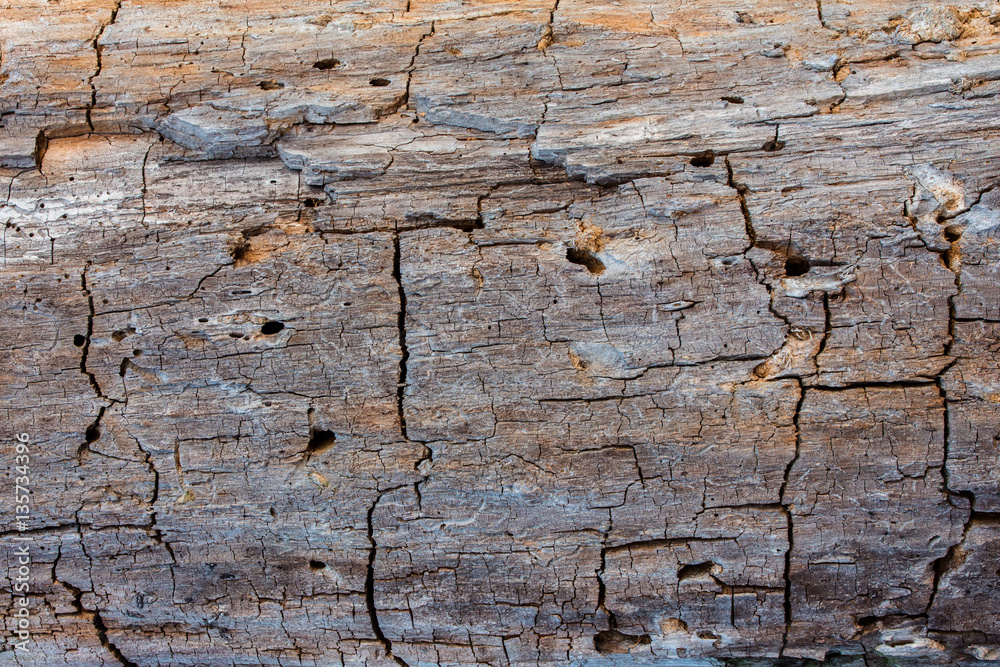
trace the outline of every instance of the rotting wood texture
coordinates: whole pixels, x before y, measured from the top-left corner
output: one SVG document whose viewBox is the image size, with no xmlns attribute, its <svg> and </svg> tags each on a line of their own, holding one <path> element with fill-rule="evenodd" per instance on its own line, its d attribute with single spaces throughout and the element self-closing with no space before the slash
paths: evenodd
<svg viewBox="0 0 1000 667">
<path fill-rule="evenodd" d="M 13 572 L 5 572 L 3 665 L 210 665 L 791 665 L 816 660 L 839 666 L 983 664 L 1000 659 L 1000 112 L 1000 2 L 894 3 L 875 0 L 515 1 L 360 0 L 352 3 L 86 0 L 5 0 L 0 11 L 0 158 L 2 237 L 4 548 L 10 565 L 15 536 L 32 538 L 30 652 L 15 651 Z M 30 434 L 32 514 L 23 532 L 13 527 L 14 434 Z"/>
</svg>

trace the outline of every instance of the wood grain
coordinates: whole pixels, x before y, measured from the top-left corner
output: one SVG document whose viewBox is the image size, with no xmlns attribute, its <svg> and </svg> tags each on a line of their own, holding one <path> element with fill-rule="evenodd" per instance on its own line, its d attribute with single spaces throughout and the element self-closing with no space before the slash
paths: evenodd
<svg viewBox="0 0 1000 667">
<path fill-rule="evenodd" d="M 31 652 L 16 651 L 14 570 L 5 572 L 0 600 L 7 628 L 0 663 L 22 665 L 506 665 L 851 666 L 985 665 L 999 660 L 1000 454 L 1000 2 L 901 4 L 875 0 L 666 2 L 373 0 L 350 2 L 22 0 L 0 4 L 1 307 L 4 501 L 13 503 L 15 433 L 31 435 L 32 509 L 26 532 L 0 526 L 10 565 L 16 536 L 32 537 Z"/>
</svg>

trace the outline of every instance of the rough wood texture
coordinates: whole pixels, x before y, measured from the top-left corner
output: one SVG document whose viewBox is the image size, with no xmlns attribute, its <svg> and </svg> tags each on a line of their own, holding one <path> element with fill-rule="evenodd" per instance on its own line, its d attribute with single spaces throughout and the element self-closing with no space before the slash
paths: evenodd
<svg viewBox="0 0 1000 667">
<path fill-rule="evenodd" d="M 0 157 L 2 240 L 4 508 L 13 508 L 14 433 L 30 433 L 33 498 L 28 533 L 2 527 L 9 564 L 17 535 L 33 537 L 30 653 L 17 651 L 8 631 L 0 664 L 53 665 L 679 665 L 975 665 L 1000 660 L 1000 223 L 1000 3 L 992 0 L 915 4 L 862 0 L 708 0 L 704 2 L 372 0 L 349 2 L 9 0 L 0 4 Z M 7 572 L 1 600 L 8 630 L 15 628 L 13 572 Z"/>
</svg>

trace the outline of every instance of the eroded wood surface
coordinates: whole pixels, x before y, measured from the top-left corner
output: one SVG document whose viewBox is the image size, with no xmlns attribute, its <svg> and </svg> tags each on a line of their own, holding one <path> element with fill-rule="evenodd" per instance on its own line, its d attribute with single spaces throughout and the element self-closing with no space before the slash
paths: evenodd
<svg viewBox="0 0 1000 667">
<path fill-rule="evenodd" d="M 2 285 L 4 489 L 13 488 L 13 434 L 32 436 L 32 652 L 15 652 L 9 631 L 0 663 L 24 665 L 775 665 L 827 659 L 830 665 L 978 665 L 1000 660 L 1000 270 L 1000 27 L 1000 2 L 917 3 L 763 0 L 654 3 L 563 1 L 168 2 L 7 0 L 0 9 Z M 1 600 L 10 631 L 13 575 L 7 572 Z M 8 557 L 17 530 L 3 526 Z"/>
</svg>

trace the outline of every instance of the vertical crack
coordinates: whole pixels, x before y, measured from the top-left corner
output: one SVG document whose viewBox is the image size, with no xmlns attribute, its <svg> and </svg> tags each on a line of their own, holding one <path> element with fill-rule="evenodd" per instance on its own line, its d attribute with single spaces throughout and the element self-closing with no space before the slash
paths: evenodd
<svg viewBox="0 0 1000 667">
<path fill-rule="evenodd" d="M 735 181 L 733 168 L 727 155 L 724 159 L 727 172 L 727 185 L 736 192 L 744 222 L 745 230 L 748 240 L 748 246 L 741 252 L 744 256 L 757 245 L 758 240 L 756 231 L 746 199 L 747 188 L 745 184 Z M 785 324 L 789 331 L 792 329 L 792 324 L 788 317 L 777 311 L 774 302 L 775 295 L 771 285 L 761 274 L 754 262 L 749 260 L 754 271 L 757 283 L 765 288 L 768 293 L 768 310 L 776 318 Z"/>
<path fill-rule="evenodd" d="M 96 54 L 96 64 L 94 74 L 87 78 L 87 83 L 91 89 L 91 100 L 85 111 L 86 124 L 92 133 L 94 129 L 91 116 L 93 108 L 96 106 L 97 94 L 96 86 L 93 81 L 100 75 L 102 68 L 102 56 L 103 48 L 99 43 L 100 40 L 108 26 L 115 22 L 123 0 L 117 0 L 113 8 L 108 22 L 101 24 L 92 42 L 92 46 Z"/>
<path fill-rule="evenodd" d="M 384 495 L 401 487 L 397 486 L 378 493 L 375 500 L 369 508 L 367 514 L 367 533 L 370 545 L 365 586 L 366 603 L 373 631 L 377 639 L 382 645 L 388 657 L 401 667 L 410 667 L 406 661 L 393 653 L 391 640 L 386 637 L 380 626 L 374 599 L 374 570 L 377 553 L 377 543 L 374 537 L 373 520 L 374 511 Z"/>
<path fill-rule="evenodd" d="M 553 34 L 553 30 L 555 15 L 559 7 L 559 0 L 555 0 L 552 8 L 549 14 L 549 19 L 542 36 L 537 44 L 537 48 L 542 51 L 543 51 L 554 42 Z"/>
<path fill-rule="evenodd" d="M 58 579 L 56 570 L 61 557 L 61 548 L 52 565 L 51 574 L 53 582 L 65 588 L 72 596 L 71 604 L 75 611 L 75 615 L 85 618 L 89 617 L 95 629 L 100 644 L 116 659 L 118 663 L 126 667 L 138 667 L 135 663 L 126 658 L 114 643 L 109 639 L 106 626 L 98 609 L 89 610 L 84 607 L 82 601 L 83 591 L 72 584 Z M 77 522 L 76 527 L 81 539 L 81 549 L 83 544 L 81 526 Z"/>
<path fill-rule="evenodd" d="M 796 404 L 793 419 L 795 438 L 795 448 L 793 456 L 786 465 L 782 483 L 779 490 L 779 501 L 786 517 L 787 525 L 787 536 L 788 544 L 785 555 L 784 570 L 784 627 L 779 657 L 783 657 L 787 647 L 792 621 L 791 584 L 791 557 L 794 546 L 794 537 L 792 509 L 786 498 L 787 489 L 790 479 L 790 475 L 800 455 L 802 438 L 802 433 L 800 421 L 801 412 L 805 397 L 805 390 L 801 378 L 796 378 L 799 390 L 799 397 Z"/>
<path fill-rule="evenodd" d="M 181 463 L 180 448 L 180 439 L 174 440 L 174 450 L 173 454 L 175 469 L 178 479 L 178 483 L 181 494 L 176 503 L 188 502 L 194 498 L 194 494 L 186 486 L 184 480 L 184 471 Z"/>
<path fill-rule="evenodd" d="M 245 18 L 246 27 L 241 37 L 240 47 L 241 51 L 241 62 L 244 67 L 246 67 L 246 39 L 250 28 L 249 13 Z"/>
<path fill-rule="evenodd" d="M 150 514 L 150 527 L 151 535 L 155 542 L 164 547 L 174 564 L 177 563 L 176 557 L 171 545 L 163 538 L 162 532 L 157 523 L 158 512 L 154 509 L 159 497 L 160 485 L 160 475 L 155 465 L 152 455 L 142 445 L 138 438 L 130 434 L 138 449 L 144 456 L 144 462 L 153 476 L 154 488 L 149 504 L 151 509 Z"/>
<path fill-rule="evenodd" d="M 775 124 L 775 131 L 774 138 L 767 141 L 762 145 L 762 150 L 766 152 L 774 152 L 782 150 L 785 147 L 786 143 L 779 138 L 780 124 Z"/>
<path fill-rule="evenodd" d="M 607 610 L 606 605 L 606 586 L 604 581 L 604 577 L 606 569 L 606 562 L 607 542 L 608 534 L 605 533 L 600 554 L 600 567 L 597 572 L 598 590 L 597 611 L 604 613 L 608 619 L 609 630 L 617 630 L 617 620 L 614 613 Z"/>
<path fill-rule="evenodd" d="M 747 204 L 745 195 L 748 189 L 746 185 L 736 182 L 734 178 L 734 171 L 727 155 L 724 160 L 727 172 L 727 186 L 735 190 L 737 194 L 741 212 L 744 218 L 745 230 L 749 243 L 743 252 L 744 254 L 755 247 L 757 240 L 756 233 Z"/>
<path fill-rule="evenodd" d="M 104 623 L 99 610 L 95 609 L 92 613 L 93 614 L 92 621 L 97 631 L 98 638 L 102 646 L 110 652 L 120 664 L 126 667 L 138 667 L 138 665 L 124 656 L 120 650 L 109 638 L 107 633 L 107 629 Z"/>
<path fill-rule="evenodd" d="M 144 228 L 146 226 L 147 206 L 147 201 L 146 201 L 148 189 L 147 182 L 147 166 L 149 155 L 155 143 L 151 143 L 144 155 L 141 167 L 141 176 L 142 182 L 141 195 L 142 213 L 140 223 Z"/>
<path fill-rule="evenodd" d="M 941 580 L 945 573 L 953 567 L 971 528 L 975 513 L 975 496 L 969 491 L 956 491 L 951 488 L 948 464 L 950 453 L 951 425 L 948 405 L 949 401 L 942 377 L 957 363 L 958 358 L 953 355 L 953 349 L 957 338 L 955 298 L 962 294 L 962 263 L 961 254 L 955 252 L 959 242 L 957 238 L 951 241 L 950 249 L 940 254 L 943 263 L 954 275 L 955 293 L 948 297 L 948 340 L 944 348 L 943 355 L 952 359 L 937 374 L 934 379 L 942 404 L 942 429 L 943 433 L 941 473 L 942 481 L 942 490 L 951 506 L 960 511 L 968 511 L 961 538 L 949 548 L 945 555 L 932 562 L 933 575 L 932 587 L 925 613 L 929 616 L 938 592 Z M 939 211 L 938 222 L 943 223 L 946 219 Z M 924 241 L 925 248 L 929 245 Z"/>
<path fill-rule="evenodd" d="M 815 0 L 818 19 L 820 23 L 824 28 L 828 28 L 824 18 L 822 4 L 822 0 Z"/>
<path fill-rule="evenodd" d="M 108 406 L 101 406 L 95 418 L 85 431 L 84 442 L 78 448 L 76 455 L 78 462 L 82 462 L 84 455 L 90 451 L 90 445 L 101 437 L 101 422 Z"/>
<path fill-rule="evenodd" d="M 793 518 L 790 505 L 786 497 L 791 473 L 800 456 L 802 437 L 800 418 L 805 396 L 805 389 L 801 377 L 795 377 L 799 392 L 793 417 L 795 440 L 795 449 L 792 457 L 786 465 L 779 491 L 779 502 L 786 516 L 788 547 L 785 554 L 784 575 L 784 620 L 785 626 L 779 656 L 783 656 L 788 640 L 792 619 L 791 592 L 791 555 L 794 547 Z M 727 185 L 736 191 L 744 221 L 749 244 L 744 254 L 756 246 L 757 236 L 745 196 L 748 189 L 744 184 L 735 181 L 733 168 L 727 155 L 725 162 L 727 173 Z M 824 334 L 816 354 L 818 373 L 818 358 L 825 348 L 831 332 L 831 316 L 828 293 L 823 293 L 823 302 L 825 319 Z M 751 261 L 759 283 L 767 289 L 769 296 L 768 308 L 772 315 L 784 322 L 791 330 L 792 322 L 774 308 L 774 293 L 770 284 L 765 281 Z M 775 142 L 778 137 L 776 127 Z"/>
<path fill-rule="evenodd" d="M 397 226 L 393 240 L 394 250 L 392 274 L 397 284 L 399 307 L 397 321 L 400 357 L 397 386 L 397 411 L 401 434 L 404 440 L 409 441 L 404 410 L 404 397 L 407 384 L 407 365 L 409 354 L 406 342 L 406 336 L 405 321 L 407 300 L 401 277 L 401 259 L 400 234 Z"/>
<path fill-rule="evenodd" d="M 93 296 L 88 286 L 87 277 L 87 271 L 92 263 L 88 261 L 81 273 L 81 290 L 88 302 L 87 326 L 81 349 L 80 372 L 86 376 L 97 398 L 107 400 L 95 375 L 88 370 L 87 363 L 93 331 L 95 312 Z M 97 414 L 85 432 L 84 441 L 77 450 L 77 460 L 81 460 L 84 454 L 90 450 L 90 445 L 99 439 L 101 434 L 101 421 L 108 406 L 104 405 L 100 407 Z M 118 401 L 111 400 L 111 404 Z"/>
<path fill-rule="evenodd" d="M 650 645 L 652 640 L 650 634 L 632 635 L 621 632 L 618 628 L 618 620 L 614 612 L 608 610 L 606 604 L 606 597 L 607 593 L 604 578 L 606 570 L 607 540 L 613 528 L 613 522 L 609 515 L 609 523 L 607 531 L 603 535 L 600 556 L 600 567 L 596 570 L 598 585 L 598 597 L 596 611 L 605 615 L 607 619 L 608 629 L 597 632 L 593 637 L 594 647 L 597 652 L 606 655 L 612 654 L 629 653 L 634 649 L 642 645 Z"/>
<path fill-rule="evenodd" d="M 943 446 L 941 470 L 943 491 L 948 497 L 950 502 L 956 497 L 962 497 L 969 503 L 970 517 L 974 508 L 973 504 L 974 498 L 971 492 L 965 491 L 954 491 L 950 485 L 950 475 L 948 467 L 950 452 L 951 425 L 948 407 L 949 401 L 947 393 L 943 383 L 943 376 L 957 363 L 958 358 L 952 356 L 952 349 L 955 339 L 955 330 L 956 322 L 954 305 L 952 299 L 955 297 L 949 297 L 949 341 L 945 347 L 945 356 L 952 357 L 950 362 L 935 376 L 934 382 L 942 402 L 943 422 Z"/>
<path fill-rule="evenodd" d="M 87 277 L 87 271 L 92 262 L 88 261 L 85 266 L 81 274 L 81 290 L 88 302 L 89 311 L 87 319 L 87 327 L 82 346 L 81 351 L 80 371 L 87 377 L 90 384 L 99 398 L 105 398 L 102 390 L 94 374 L 88 370 L 87 363 L 94 325 L 95 311 L 93 296 L 88 286 Z"/>
<path fill-rule="evenodd" d="M 34 148 L 33 155 L 37 169 L 41 171 L 45 154 L 48 148 L 48 139 L 45 134 L 45 130 L 40 130 L 36 136 L 35 146 Z"/>
<path fill-rule="evenodd" d="M 824 334 L 822 339 L 820 342 L 816 355 L 817 365 L 817 373 L 819 369 L 818 362 L 820 355 L 824 352 L 832 332 L 831 315 L 831 311 L 829 303 L 829 294 L 825 292 L 823 294 L 824 318 Z"/>
<path fill-rule="evenodd" d="M 410 86 L 413 73 L 415 69 L 415 63 L 420 51 L 420 48 L 426 38 L 434 35 L 436 26 L 433 20 L 430 26 L 430 32 L 422 34 L 415 47 L 414 53 L 407 67 L 407 76 L 405 88 L 403 96 L 399 103 L 397 108 L 409 108 L 410 96 Z M 408 1 L 406 12 L 409 12 L 409 3 Z"/>
<path fill-rule="evenodd" d="M 943 437 L 942 463 L 940 470 L 942 478 L 942 490 L 951 506 L 960 511 L 968 511 L 961 538 L 949 547 L 946 553 L 932 563 L 933 577 L 932 586 L 925 613 L 929 617 L 944 574 L 956 564 L 962 544 L 964 544 L 972 525 L 975 515 L 975 496 L 969 491 L 956 491 L 951 488 L 948 465 L 950 450 L 951 429 L 947 393 L 942 380 L 943 375 L 957 362 L 957 358 L 953 358 L 935 377 L 935 383 L 942 401 Z M 955 310 L 953 300 L 957 294 L 948 298 L 949 312 L 949 341 L 945 347 L 945 356 L 952 356 L 952 348 L 955 341 Z M 955 274 L 959 294 L 961 290 L 960 269 Z"/>
<path fill-rule="evenodd" d="M 422 495 L 420 489 L 420 485 L 428 480 L 429 475 L 421 469 L 425 462 L 429 463 L 433 463 L 433 450 L 423 443 L 424 451 L 421 456 L 414 464 L 414 469 L 422 478 L 414 483 L 414 490 L 417 501 L 418 510 L 422 510 Z"/>
<path fill-rule="evenodd" d="M 933 577 L 932 588 L 924 614 L 929 617 L 938 592 L 940 583 L 945 573 L 956 565 L 960 563 L 959 552 L 967 537 L 972 526 L 974 515 L 972 508 L 972 504 L 970 501 L 969 515 L 964 525 L 962 535 L 958 542 L 950 546 L 945 555 L 932 562 Z"/>
</svg>

